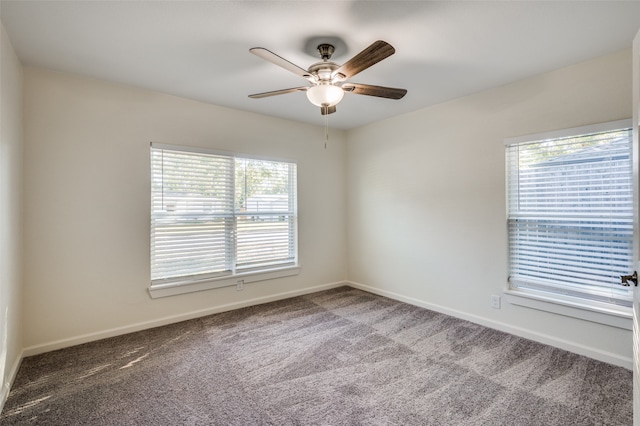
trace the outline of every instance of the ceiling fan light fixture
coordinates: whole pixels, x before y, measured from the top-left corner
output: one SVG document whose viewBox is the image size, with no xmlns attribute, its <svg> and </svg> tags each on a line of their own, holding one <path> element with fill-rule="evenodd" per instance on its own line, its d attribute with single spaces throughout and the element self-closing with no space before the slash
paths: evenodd
<svg viewBox="0 0 640 426">
<path fill-rule="evenodd" d="M 341 101 L 344 95 L 344 92 L 342 88 L 338 86 L 327 84 L 322 84 L 320 85 L 312 86 L 306 91 L 307 97 L 311 103 L 317 106 L 335 106 Z"/>
</svg>

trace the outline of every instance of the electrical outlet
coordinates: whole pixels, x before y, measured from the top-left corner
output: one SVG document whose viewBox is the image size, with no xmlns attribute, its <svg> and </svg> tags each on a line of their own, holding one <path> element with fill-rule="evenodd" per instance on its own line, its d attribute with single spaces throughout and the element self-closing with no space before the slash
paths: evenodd
<svg viewBox="0 0 640 426">
<path fill-rule="evenodd" d="M 501 300 L 500 296 L 496 295 L 492 295 L 491 298 L 491 307 L 495 309 L 500 309 L 501 305 Z"/>
<path fill-rule="evenodd" d="M 238 291 L 242 291 L 244 288 L 244 280 L 239 280 L 237 281 L 236 290 Z"/>
</svg>

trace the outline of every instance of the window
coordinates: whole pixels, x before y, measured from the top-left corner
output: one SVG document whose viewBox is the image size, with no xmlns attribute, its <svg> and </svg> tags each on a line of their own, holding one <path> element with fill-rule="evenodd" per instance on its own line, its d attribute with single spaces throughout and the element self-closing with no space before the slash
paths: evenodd
<svg viewBox="0 0 640 426">
<path fill-rule="evenodd" d="M 631 291 L 620 283 L 620 276 L 633 272 L 633 188 L 630 122 L 624 121 L 557 132 L 552 134 L 506 140 L 507 197 L 510 274 L 509 281 L 512 288 L 528 291 L 541 291 L 548 295 L 563 295 L 587 301 L 626 306 L 631 306 Z"/>
<path fill-rule="evenodd" d="M 249 158 L 197 149 L 151 144 L 151 287 L 170 286 L 242 276 L 249 274 L 275 270 L 297 265 L 297 240 L 296 163 Z M 224 285 L 236 285 L 234 281 Z"/>
</svg>

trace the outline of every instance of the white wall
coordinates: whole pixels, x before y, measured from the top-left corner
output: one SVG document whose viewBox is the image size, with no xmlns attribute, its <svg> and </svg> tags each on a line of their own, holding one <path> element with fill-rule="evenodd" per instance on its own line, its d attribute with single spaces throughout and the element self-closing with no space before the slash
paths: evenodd
<svg viewBox="0 0 640 426">
<path fill-rule="evenodd" d="M 501 310 L 490 309 L 490 296 L 507 288 L 507 238 L 505 198 L 505 159 L 503 142 L 505 138 L 627 118 L 631 117 L 631 51 L 618 53 L 380 122 L 349 132 L 347 173 L 348 191 L 348 276 L 350 281 L 379 292 L 392 294 L 482 323 L 625 365 L 631 366 L 631 331 L 620 329 L 503 303 Z"/>
<path fill-rule="evenodd" d="M 22 66 L 16 55 L 3 25 L 0 22 L 0 180 L 0 411 L 8 394 L 10 385 L 19 364 L 22 347 L 21 307 L 22 279 L 22 159 L 23 141 L 22 98 L 23 76 Z"/>
<path fill-rule="evenodd" d="M 308 291 L 322 285 L 343 282 L 346 277 L 345 178 L 346 151 L 344 132 L 332 132 L 325 151 L 323 128 L 228 109 L 158 93 L 67 74 L 25 67 L 25 124 L 24 237 L 25 281 L 24 344 L 29 354 L 163 323 L 282 295 Z M 151 300 L 147 292 L 149 281 L 149 210 L 150 196 L 149 141 L 195 146 L 296 160 L 298 164 L 299 216 L 299 254 L 302 270 L 298 276 L 247 284 L 241 293 L 230 287 Z"/>
</svg>

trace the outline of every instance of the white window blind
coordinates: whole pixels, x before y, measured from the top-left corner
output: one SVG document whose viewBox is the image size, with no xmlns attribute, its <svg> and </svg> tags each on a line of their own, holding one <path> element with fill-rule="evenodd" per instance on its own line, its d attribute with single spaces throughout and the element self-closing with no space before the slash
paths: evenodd
<svg viewBox="0 0 640 426">
<path fill-rule="evenodd" d="M 594 301 L 630 306 L 631 294 L 628 287 L 621 286 L 620 276 L 633 272 L 633 191 L 631 149 L 631 129 L 617 129 L 588 133 L 507 144 L 507 182 L 510 282 L 513 287 L 566 295 Z"/>
<path fill-rule="evenodd" d="M 236 269 L 260 268 L 266 265 L 286 263 L 295 261 L 296 185 L 296 173 L 295 164 L 242 158 L 236 158 L 236 220 L 237 244 Z"/>
<path fill-rule="evenodd" d="M 151 275 L 152 285 L 177 281 L 184 282 L 228 276 L 240 272 L 261 271 L 297 264 L 297 240 L 296 163 L 245 158 L 229 155 L 152 144 L 151 149 Z"/>
</svg>

